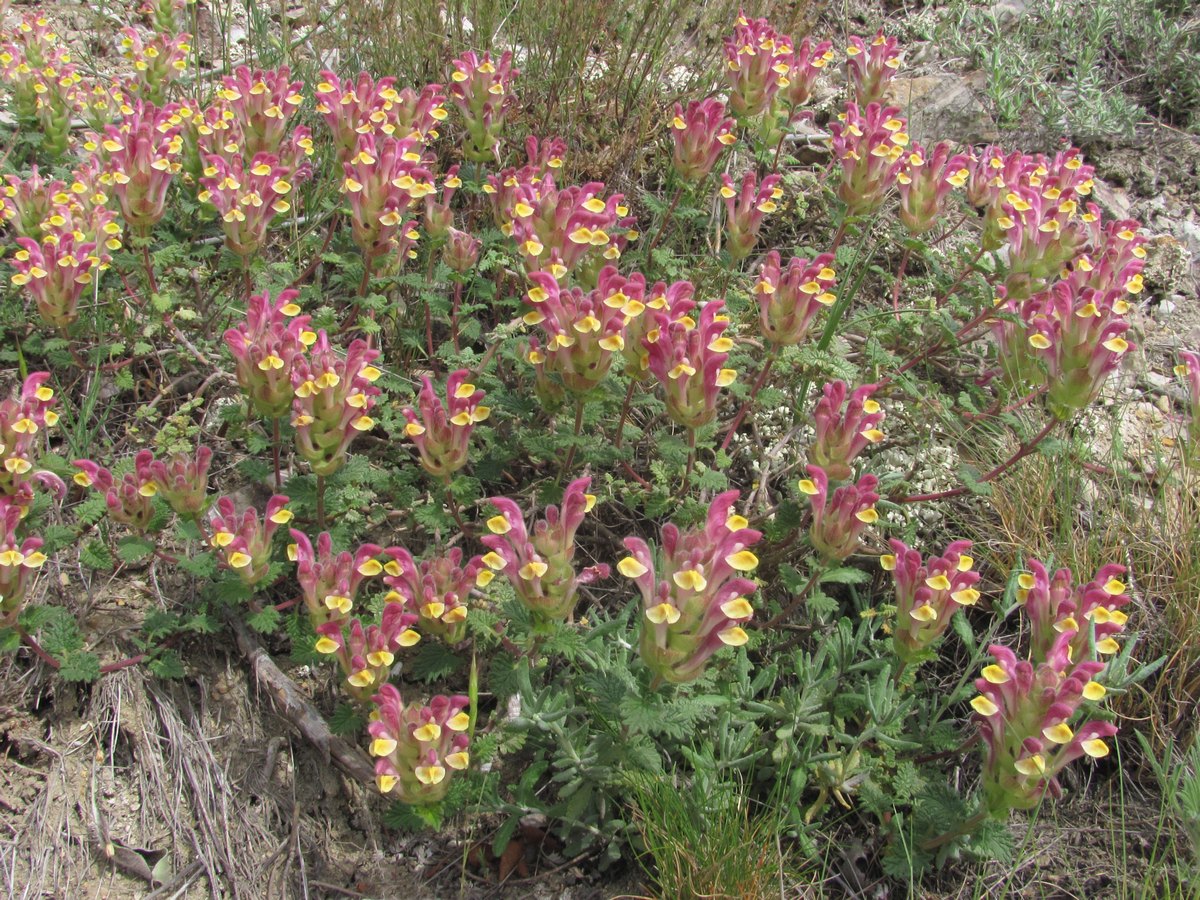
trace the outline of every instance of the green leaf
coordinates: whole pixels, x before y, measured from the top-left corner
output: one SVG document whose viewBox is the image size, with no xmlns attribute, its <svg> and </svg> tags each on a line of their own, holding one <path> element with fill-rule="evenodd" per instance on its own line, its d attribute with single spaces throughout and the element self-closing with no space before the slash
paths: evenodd
<svg viewBox="0 0 1200 900">
<path fill-rule="evenodd" d="M 203 553 L 194 557 L 180 557 L 176 564 L 179 569 L 195 578 L 202 579 L 209 579 L 217 572 L 217 561 L 212 553 Z"/>
<path fill-rule="evenodd" d="M 179 656 L 173 650 L 164 650 L 158 658 L 150 660 L 148 667 L 155 676 L 164 679 L 181 679 L 187 674 Z"/>
<path fill-rule="evenodd" d="M 267 606 L 260 611 L 249 616 L 246 621 L 249 626 L 256 631 L 263 634 L 273 633 L 278 627 L 281 619 L 281 614 L 272 606 Z"/>
<path fill-rule="evenodd" d="M 14 652 L 20 647 L 21 643 L 20 636 L 14 628 L 2 628 L 0 631 L 0 654 L 5 654 Z"/>
<path fill-rule="evenodd" d="M 973 658 L 977 653 L 977 646 L 972 627 L 964 611 L 960 611 L 952 616 L 951 623 L 952 627 L 969 651 Z"/>
<path fill-rule="evenodd" d="M 850 567 L 841 567 L 829 571 L 822 574 L 819 579 L 820 583 L 827 583 L 849 585 L 862 584 L 871 580 L 870 574 L 862 570 Z"/>
<path fill-rule="evenodd" d="M 965 464 L 959 467 L 958 472 L 960 478 L 971 494 L 979 496 L 991 496 L 993 492 L 991 484 L 979 480 L 979 473 L 971 466 Z"/>
<path fill-rule="evenodd" d="M 329 719 L 330 730 L 335 734 L 342 737 L 349 737 L 360 733 L 366 726 L 367 720 L 353 705 L 346 703 L 340 703 Z"/>
<path fill-rule="evenodd" d="M 100 665 L 98 657 L 94 654 L 84 651 L 77 651 L 62 659 L 58 673 L 65 681 L 80 682 L 89 682 L 97 680 L 100 676 Z"/>
<path fill-rule="evenodd" d="M 154 542 L 140 536 L 132 535 L 119 539 L 117 546 L 117 556 L 125 563 L 129 564 L 136 563 L 154 554 L 157 546 Z"/>
<path fill-rule="evenodd" d="M 429 806 L 413 806 L 396 801 L 383 815 L 384 824 L 393 829 L 405 831 L 421 831 L 439 828 L 442 820 L 440 804 Z"/>
<path fill-rule="evenodd" d="M 444 644 L 436 640 L 427 640 L 423 642 L 405 672 L 417 679 L 428 683 L 445 677 L 463 665 L 463 660 L 451 652 Z"/>
<path fill-rule="evenodd" d="M 100 539 L 93 539 L 83 546 L 80 551 L 80 562 L 89 568 L 99 570 L 112 570 L 114 563 L 113 557 L 107 546 Z"/>
</svg>

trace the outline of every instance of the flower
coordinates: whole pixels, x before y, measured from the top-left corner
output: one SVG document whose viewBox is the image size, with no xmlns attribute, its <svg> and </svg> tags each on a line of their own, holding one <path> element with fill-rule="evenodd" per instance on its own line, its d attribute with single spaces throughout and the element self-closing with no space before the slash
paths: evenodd
<svg viewBox="0 0 1200 900">
<path fill-rule="evenodd" d="M 742 118 L 754 118 L 767 112 L 776 94 L 787 80 L 792 66 L 792 46 L 790 38 L 776 32 L 765 18 L 750 19 L 740 12 L 732 35 L 724 38 L 724 51 L 726 62 L 725 75 L 730 87 L 730 107 L 736 115 Z"/>
<path fill-rule="evenodd" d="M 141 533 L 147 530 L 154 516 L 153 498 L 157 492 L 157 486 L 144 472 L 136 470 L 125 474 L 119 482 L 109 470 L 90 460 L 80 459 L 72 463 L 78 469 L 73 480 L 82 487 L 93 488 L 104 492 L 108 515 L 114 521 L 127 525 Z"/>
<path fill-rule="evenodd" d="M 145 42 L 135 28 L 127 27 L 120 31 L 119 53 L 130 63 L 134 73 L 132 78 L 126 80 L 124 87 L 135 97 L 150 103 L 161 104 L 165 101 L 167 92 L 172 83 L 178 79 L 187 68 L 187 60 L 191 50 L 191 35 L 184 33 L 164 33 L 152 34 Z"/>
<path fill-rule="evenodd" d="M 754 171 L 748 171 L 743 178 L 740 190 L 736 189 L 728 175 L 722 174 L 722 187 L 718 190 L 726 209 L 725 227 L 728 240 L 727 248 L 732 260 L 736 262 L 749 254 L 755 245 L 765 216 L 779 210 L 776 202 L 782 195 L 782 189 L 778 187 L 781 177 L 776 174 L 766 175 L 760 184 Z"/>
<path fill-rule="evenodd" d="M 675 684 L 690 681 L 701 675 L 710 657 L 724 646 L 741 646 L 748 638 L 742 626 L 752 618 L 753 608 L 746 596 L 757 588 L 749 575 L 759 562 L 750 549 L 761 537 L 761 532 L 748 527 L 746 519 L 732 511 L 740 492 L 727 491 L 712 499 L 704 527 L 681 533 L 673 523 L 663 525 L 657 558 L 643 539 L 629 536 L 623 542 L 630 555 L 618 562 L 617 570 L 636 584 L 641 593 L 644 619 L 641 624 L 640 657 L 656 676 Z"/>
<path fill-rule="evenodd" d="M 1184 350 L 1178 353 L 1180 361 L 1174 368 L 1175 374 L 1183 380 L 1187 388 L 1189 410 L 1184 459 L 1190 465 L 1200 465 L 1200 353 Z"/>
<path fill-rule="evenodd" d="M 490 551 L 480 559 L 491 573 L 503 573 L 513 587 L 519 600 L 542 622 L 565 620 L 574 611 L 578 587 L 609 576 L 609 568 L 605 563 L 588 567 L 577 573 L 574 568 L 575 532 L 597 499 L 586 492 L 591 479 L 584 477 L 572 481 L 565 490 L 561 504 L 547 506 L 543 517 L 534 524 L 532 534 L 527 530 L 523 513 L 518 505 L 509 498 L 497 497 L 489 499 L 499 512 L 487 520 L 487 528 L 491 533 L 480 538 Z M 491 580 L 481 572 L 483 586 Z"/>
<path fill-rule="evenodd" d="M 50 372 L 33 372 L 24 380 L 18 397 L 0 399 L 0 496 L 19 499 L 21 508 L 28 510 L 28 503 L 32 501 L 32 481 L 37 480 L 60 496 L 66 491 L 62 481 L 52 473 L 36 469 L 36 464 L 45 444 L 47 430 L 57 424 L 60 416 L 53 407 L 56 403 L 54 391 L 47 383 L 51 377 Z"/>
<path fill-rule="evenodd" d="M 829 477 L 835 480 L 845 480 L 852 476 L 851 462 L 869 445 L 882 441 L 885 436 L 878 426 L 886 416 L 879 403 L 871 398 L 878 388 L 875 384 L 861 385 L 850 394 L 847 402 L 848 385 L 840 379 L 824 385 L 813 412 L 815 439 L 809 451 L 812 462 L 824 469 Z"/>
<path fill-rule="evenodd" d="M 345 619 L 353 608 L 364 579 L 383 574 L 392 563 L 382 564 L 376 559 L 383 551 L 381 547 L 372 543 L 363 544 L 352 555 L 348 550 L 334 554 L 332 536 L 324 531 L 318 536 L 315 550 L 307 536 L 296 528 L 289 531 L 293 543 L 288 546 L 288 558 L 297 565 L 297 579 L 301 587 L 303 600 L 314 628 L 318 630 L 328 622 L 339 622 Z"/>
<path fill-rule="evenodd" d="M 896 175 L 900 196 L 899 217 L 911 235 L 921 235 L 931 230 L 943 219 L 946 199 L 952 190 L 964 184 L 968 173 L 965 167 L 967 158 L 964 154 L 950 155 L 950 145 L 945 142 L 940 142 L 928 156 L 921 144 L 913 142 L 906 156 L 902 156 L 902 165 Z"/>
<path fill-rule="evenodd" d="M 272 538 L 278 526 L 292 520 L 294 514 L 287 508 L 288 496 L 274 494 L 267 503 L 261 520 L 255 507 L 248 507 L 240 512 L 231 497 L 220 497 L 208 513 L 210 534 L 209 539 L 210 546 L 219 551 L 226 566 L 236 572 L 246 585 L 253 586 L 263 581 L 269 574 Z"/>
<path fill-rule="evenodd" d="M 14 622 L 37 572 L 48 558 L 41 550 L 43 543 L 41 538 L 34 536 L 21 537 L 22 523 L 26 510 L 15 497 L 0 496 L 0 625 L 7 626 Z"/>
<path fill-rule="evenodd" d="M 709 174 L 726 146 L 736 142 L 733 119 L 725 117 L 725 104 L 714 98 L 708 98 L 702 101 L 691 101 L 685 110 L 679 103 L 675 104 L 670 130 L 674 148 L 672 161 L 677 174 L 686 181 L 701 181 Z"/>
<path fill-rule="evenodd" d="M 465 638 L 469 612 L 468 598 L 476 586 L 486 586 L 495 574 L 483 565 L 482 556 L 476 555 L 463 565 L 464 554 L 460 548 L 452 547 L 442 555 L 434 556 L 417 562 L 405 547 L 393 546 L 384 551 L 393 559 L 385 569 L 384 581 L 392 590 L 386 598 L 390 605 L 399 605 L 414 615 L 414 620 L 419 620 L 423 628 L 453 647 Z"/>
<path fill-rule="evenodd" d="M 385 77 L 376 81 L 364 71 L 353 80 L 342 81 L 331 71 L 323 70 L 316 88 L 317 112 L 323 116 L 333 135 L 339 158 L 343 162 L 357 153 L 358 138 L 363 135 L 373 135 L 379 140 L 391 138 L 412 140 L 422 147 L 430 140 L 437 137 L 436 126 L 447 117 L 440 85 L 428 84 L 418 93 L 409 87 L 397 92 L 394 77 Z"/>
<path fill-rule="evenodd" d="M 723 367 L 734 342 L 722 335 L 730 323 L 723 313 L 723 300 L 713 300 L 702 306 L 699 325 L 689 316 L 683 315 L 673 320 L 665 309 L 652 310 L 648 324 L 653 324 L 642 339 L 647 355 L 646 366 L 664 389 L 668 415 L 678 424 L 687 428 L 696 429 L 710 422 L 716 415 L 720 389 L 734 382 L 737 376 L 736 370 Z"/>
<path fill-rule="evenodd" d="M 349 446 L 358 434 L 372 429 L 376 423 L 369 415 L 381 392 L 373 383 L 382 373 L 371 364 L 379 355 L 379 351 L 369 347 L 364 340 L 356 339 L 349 346 L 343 358 L 335 353 L 324 330 L 320 330 L 308 354 L 295 356 L 291 373 L 294 394 L 292 405 L 297 451 L 310 465 L 315 475 L 324 477 L 333 474 L 344 464 Z"/>
<path fill-rule="evenodd" d="M 418 805 L 436 803 L 445 797 L 453 772 L 469 767 L 469 731 L 472 725 L 466 695 L 435 696 L 428 705 L 405 704 L 397 688 L 385 682 L 372 699 L 375 707 L 368 730 L 372 738 L 370 750 L 376 761 L 375 766 L 377 786 L 381 793 L 409 804 Z"/>
<path fill-rule="evenodd" d="M 834 256 L 829 253 L 821 254 L 811 261 L 805 258 L 793 257 L 784 270 L 780 268 L 781 257 L 778 251 L 772 250 L 766 256 L 761 266 L 759 279 L 754 288 L 759 307 L 761 331 L 765 340 L 775 347 L 794 346 L 805 341 L 818 310 L 834 303 L 836 298 L 832 291 L 836 283 L 836 274 L 833 268 Z"/>
<path fill-rule="evenodd" d="M 289 212 L 291 205 L 293 167 L 278 164 L 280 159 L 272 154 L 258 153 L 249 166 L 244 167 L 241 156 L 235 156 L 229 161 L 220 156 L 210 154 L 200 182 L 203 187 L 198 199 L 213 205 L 220 216 L 227 246 L 232 252 L 243 258 L 254 256 L 265 242 L 268 228 L 277 216 Z"/>
<path fill-rule="evenodd" d="M 145 235 L 162 217 L 165 211 L 167 191 L 174 177 L 182 169 L 180 160 L 183 144 L 181 133 L 183 122 L 174 103 L 161 108 L 139 100 L 131 113 L 124 115 L 117 124 L 105 126 L 103 136 L 89 135 L 84 149 L 99 153 L 105 165 L 99 180 L 116 196 L 128 228 Z"/>
<path fill-rule="evenodd" d="M 526 140 L 527 163 L 524 167 L 502 169 L 498 175 L 488 175 L 482 190 L 490 197 L 497 228 L 512 222 L 512 209 L 515 203 L 515 191 L 519 185 L 537 185 L 548 175 L 562 167 L 566 150 L 566 143 L 560 138 L 538 138 L 531 135 Z"/>
<path fill-rule="evenodd" d="M 405 434 L 416 445 L 422 467 L 433 476 L 445 479 L 467 464 L 470 437 L 475 425 L 489 418 L 490 409 L 482 404 L 485 393 L 466 380 L 470 374 L 467 369 L 459 369 L 448 377 L 445 403 L 438 397 L 428 376 L 423 376 L 423 386 L 418 399 L 419 414 L 409 406 L 402 411 L 406 419 Z"/>
<path fill-rule="evenodd" d="M 1131 600 L 1121 579 L 1127 569 L 1118 563 L 1102 566 L 1090 583 L 1075 586 L 1071 569 L 1061 568 L 1050 578 L 1042 562 L 1035 559 L 1028 562 L 1029 571 L 1018 575 L 1017 600 L 1023 607 L 1029 622 L 1031 637 L 1031 659 L 1049 659 L 1064 634 L 1070 635 L 1062 649 L 1071 663 L 1093 660 L 1116 653 L 1120 647 L 1115 637 L 1123 631 L 1128 615 L 1121 610 Z"/>
<path fill-rule="evenodd" d="M 981 577 L 971 569 L 975 561 L 968 554 L 972 542 L 965 540 L 952 541 L 941 556 L 923 561 L 920 553 L 893 538 L 890 543 L 893 552 L 880 557 L 881 566 L 892 574 L 896 587 L 896 623 L 893 635 L 893 646 L 898 657 L 905 662 L 917 662 L 945 631 L 958 608 L 976 605 L 980 595 L 975 586 Z"/>
<path fill-rule="evenodd" d="M 415 221 L 406 221 L 411 207 L 419 200 L 434 193 L 433 174 L 422 163 L 422 146 L 415 140 L 386 137 L 379 141 L 370 133 L 358 136 L 355 153 L 342 163 L 344 174 L 341 189 L 350 205 L 353 240 L 368 261 L 388 253 L 404 258 L 416 237 Z"/>
<path fill-rule="evenodd" d="M 449 269 L 460 274 L 464 274 L 472 270 L 477 263 L 482 242 L 469 233 L 461 231 L 452 227 L 448 231 L 446 244 L 443 250 L 443 259 Z"/>
<path fill-rule="evenodd" d="M 826 472 L 818 466 L 810 465 L 806 468 L 810 477 L 799 482 L 799 490 L 809 497 L 813 518 L 810 530 L 810 539 L 815 549 L 827 559 L 840 561 L 845 559 L 858 549 L 861 534 L 867 526 L 877 521 L 879 517 L 874 505 L 880 497 L 875 491 L 879 480 L 871 474 L 864 474 L 857 483 L 839 487 L 828 497 L 829 480 Z"/>
</svg>

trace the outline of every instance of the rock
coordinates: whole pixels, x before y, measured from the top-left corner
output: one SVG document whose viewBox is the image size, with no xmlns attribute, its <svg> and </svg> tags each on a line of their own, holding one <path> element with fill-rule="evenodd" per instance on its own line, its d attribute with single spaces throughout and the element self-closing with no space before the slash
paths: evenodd
<svg viewBox="0 0 1200 900">
<path fill-rule="evenodd" d="M 884 101 L 900 107 L 909 120 L 909 133 L 913 139 L 928 147 L 944 140 L 965 144 L 989 143 L 999 139 L 999 134 L 992 119 L 976 94 L 975 84 L 984 77 L 982 73 L 973 73 L 966 77 L 943 74 L 894 79 L 889 87 Z"/>
<path fill-rule="evenodd" d="M 1103 212 L 1113 219 L 1121 220 L 1133 218 L 1133 202 L 1125 190 L 1111 185 L 1099 178 L 1096 177 L 1093 196 Z"/>
<path fill-rule="evenodd" d="M 990 15 L 1000 24 L 1010 24 L 1023 17 L 1028 13 L 1028 3 L 1024 0 L 1000 0 L 989 8 Z"/>
</svg>

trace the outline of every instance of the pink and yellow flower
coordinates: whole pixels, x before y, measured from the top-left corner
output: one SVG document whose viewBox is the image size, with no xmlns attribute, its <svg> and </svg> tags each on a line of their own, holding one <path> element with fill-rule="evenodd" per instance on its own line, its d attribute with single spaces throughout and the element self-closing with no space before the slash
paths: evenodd
<svg viewBox="0 0 1200 900">
<path fill-rule="evenodd" d="M 732 510 L 740 492 L 728 491 L 713 498 L 704 527 L 682 532 L 671 522 L 663 526 L 657 556 L 641 538 L 629 537 L 623 542 L 630 555 L 618 562 L 617 570 L 636 584 L 642 596 L 644 620 L 641 624 L 640 657 L 655 675 L 671 683 L 689 682 L 702 674 L 711 656 L 725 646 L 741 646 L 749 640 L 744 628 L 755 612 L 747 596 L 757 588 L 751 576 L 759 561 L 750 548 L 762 537 L 759 531 L 749 528 L 746 519 Z"/>
<path fill-rule="evenodd" d="M 498 145 L 508 112 L 517 101 L 511 85 L 520 72 L 512 67 L 512 53 L 506 50 L 496 62 L 485 52 L 482 58 L 469 51 L 453 61 L 450 76 L 449 96 L 462 114 L 467 131 L 468 142 L 464 147 L 464 154 L 468 159 L 478 162 L 496 161 L 498 157 Z"/>
<path fill-rule="evenodd" d="M 375 707 L 368 729 L 371 736 L 370 752 L 375 758 L 376 783 L 380 793 L 413 805 L 433 804 L 443 799 L 450 785 L 452 773 L 469 767 L 469 733 L 472 724 L 466 695 L 435 696 L 428 705 L 405 704 L 397 688 L 390 684 L 382 684 L 373 700 Z"/>
<path fill-rule="evenodd" d="M 43 540 L 35 536 L 21 536 L 23 519 L 27 510 L 14 497 L 0 496 L 0 626 L 7 626 L 14 622 L 39 570 L 47 560 L 46 554 L 42 552 Z"/>
<path fill-rule="evenodd" d="M 885 436 L 879 426 L 886 415 L 879 403 L 871 397 L 879 387 L 874 384 L 859 386 L 851 394 L 845 382 L 836 380 L 824 384 L 821 397 L 816 404 L 813 413 L 815 439 L 809 451 L 812 462 L 823 468 L 828 476 L 836 481 L 848 479 L 852 475 L 851 463 L 867 446 L 882 441 Z"/>
<path fill-rule="evenodd" d="M 418 616 L 406 611 L 400 604 L 390 603 L 385 605 L 378 625 L 372 624 L 364 626 L 359 618 L 331 620 L 316 627 L 317 640 L 315 646 L 317 652 L 333 656 L 337 661 L 345 677 L 342 689 L 354 699 L 365 703 L 388 681 L 397 654 L 402 649 L 414 646 L 422 636 L 412 627 Z"/>
<path fill-rule="evenodd" d="M 896 539 L 891 539 L 892 553 L 880 557 L 881 568 L 892 573 L 896 588 L 896 621 L 893 633 L 893 646 L 898 658 L 905 662 L 919 662 L 936 641 L 943 635 L 953 616 L 960 608 L 974 606 L 981 595 L 975 587 L 980 578 L 979 573 L 971 570 L 975 561 L 968 554 L 972 542 L 965 540 L 952 541 L 941 556 L 923 560 L 920 553 Z"/>
<path fill-rule="evenodd" d="M 392 559 L 382 580 L 392 589 L 385 599 L 392 605 L 399 605 L 411 613 L 422 628 L 453 647 L 466 637 L 470 595 L 481 581 L 486 585 L 494 575 L 484 564 L 478 554 L 463 564 L 464 552 L 456 546 L 442 554 L 416 562 L 406 547 L 394 546 L 385 551 Z M 391 571 L 393 562 L 398 572 Z"/>
<path fill-rule="evenodd" d="M 728 252 L 735 262 L 747 256 L 756 245 L 765 216 L 779 211 L 778 201 L 783 193 L 779 185 L 782 177 L 777 174 L 766 175 L 759 183 L 757 176 L 752 170 L 744 175 L 739 191 L 728 175 L 722 174 L 722 187 L 718 190 L 726 209 L 725 224 Z"/>
<path fill-rule="evenodd" d="M 837 301 L 833 291 L 837 276 L 833 268 L 834 256 L 828 253 L 820 255 L 810 262 L 807 258 L 792 257 L 785 270 L 781 268 L 781 258 L 779 252 L 772 249 L 764 259 L 754 291 L 759 307 L 760 330 L 765 340 L 774 347 L 796 346 L 804 341 L 819 310 Z"/>
<path fill-rule="evenodd" d="M 874 524 L 880 518 L 874 504 L 880 499 L 875 490 L 879 480 L 872 474 L 863 474 L 857 483 L 840 486 L 829 496 L 829 476 L 818 466 L 810 465 L 806 467 L 810 477 L 799 481 L 799 491 L 808 496 L 812 512 L 812 521 L 809 534 L 813 547 L 827 560 L 842 561 L 859 549 L 861 535 L 867 526 Z"/>
<path fill-rule="evenodd" d="M 856 102 L 861 106 L 881 101 L 888 83 L 894 78 L 901 64 L 901 54 L 896 37 L 885 37 L 881 29 L 869 43 L 859 36 L 851 36 L 846 51 L 846 73 L 851 84 Z"/>
<path fill-rule="evenodd" d="M 306 348 L 316 342 L 317 334 L 309 329 L 310 316 L 300 314 L 300 306 L 294 302 L 299 295 L 297 290 L 282 291 L 273 302 L 268 293 L 252 296 L 248 303 L 245 321 L 225 332 L 224 339 L 235 360 L 235 374 L 239 384 L 259 414 L 268 419 L 282 418 L 292 406 L 294 395 L 292 373 L 297 359 L 303 357 Z"/>
<path fill-rule="evenodd" d="M 333 474 L 343 465 L 350 445 L 359 434 L 371 430 L 376 423 L 369 415 L 381 392 L 373 383 L 383 373 L 371 364 L 381 353 L 360 339 L 353 340 L 343 356 L 335 353 L 324 330 L 320 330 L 308 353 L 294 356 L 291 377 L 293 390 L 292 417 L 297 451 L 309 464 L 315 474 L 323 477 Z"/>
<path fill-rule="evenodd" d="M 482 404 L 485 393 L 467 380 L 470 374 L 465 368 L 452 372 L 448 379 L 445 403 L 438 397 L 428 376 L 423 376 L 423 386 L 418 398 L 419 413 L 410 407 L 402 410 L 406 419 L 405 434 L 416 445 L 422 467 L 434 477 L 445 479 L 467 464 L 470 438 L 475 425 L 489 418 L 490 409 Z"/>
<path fill-rule="evenodd" d="M 383 564 L 377 559 L 383 552 L 381 547 L 372 543 L 363 544 L 352 554 L 348 551 L 334 552 L 332 536 L 326 531 L 318 536 L 316 549 L 304 533 L 292 528 L 289 533 L 293 541 L 287 549 L 289 559 L 295 563 L 303 600 L 314 628 L 318 630 L 328 622 L 339 622 L 345 619 L 354 607 L 358 592 L 364 580 L 380 575 L 392 567 L 392 563 Z"/>
<path fill-rule="evenodd" d="M 691 101 L 685 109 L 676 102 L 670 128 L 673 145 L 673 165 L 678 175 L 686 181 L 701 181 L 710 173 L 724 149 L 737 141 L 733 118 L 725 116 L 725 104 L 714 98 L 708 98 L 702 101 Z"/>
<path fill-rule="evenodd" d="M 262 518 L 253 506 L 240 511 L 230 497 L 220 497 L 208 513 L 210 546 L 219 552 L 221 559 L 227 567 L 237 573 L 246 585 L 255 586 L 269 575 L 272 538 L 278 527 L 291 521 L 294 515 L 287 507 L 289 497 L 275 494 L 268 500 Z"/>
<path fill-rule="evenodd" d="M 183 452 L 174 453 L 167 462 L 155 459 L 152 450 L 141 450 L 135 458 L 135 469 L 140 484 L 154 484 L 158 496 L 162 497 L 178 515 L 194 520 L 203 513 L 207 504 L 208 476 L 213 454 L 209 447 L 200 445 L 193 456 Z"/>
<path fill-rule="evenodd" d="M 527 530 L 523 512 L 512 499 L 498 497 L 489 499 L 499 512 L 487 520 L 486 525 L 490 533 L 480 538 L 490 551 L 480 559 L 485 567 L 477 577 L 477 585 L 486 586 L 495 574 L 501 573 L 508 579 L 520 601 L 542 622 L 565 620 L 574 611 L 579 587 L 609 576 L 609 567 L 605 564 L 594 565 L 577 572 L 574 565 L 575 533 L 597 498 L 587 493 L 591 478 L 575 479 L 568 485 L 560 505 L 547 505 L 543 517 L 534 524 L 532 534 Z"/>
<path fill-rule="evenodd" d="M 673 320 L 666 310 L 652 310 L 648 324 L 652 325 L 643 338 L 643 345 L 647 353 L 646 366 L 664 389 L 667 413 L 674 422 L 689 429 L 697 429 L 715 419 L 721 389 L 733 383 L 737 376 L 736 370 L 724 366 L 734 342 L 723 335 L 730 323 L 723 313 L 723 300 L 712 300 L 701 308 L 698 325 L 690 316 L 683 315 Z"/>
</svg>

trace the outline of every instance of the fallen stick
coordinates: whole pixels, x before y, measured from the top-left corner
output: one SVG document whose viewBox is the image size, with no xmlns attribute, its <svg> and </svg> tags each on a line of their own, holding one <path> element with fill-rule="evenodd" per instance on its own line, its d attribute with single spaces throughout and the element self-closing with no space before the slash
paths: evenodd
<svg viewBox="0 0 1200 900">
<path fill-rule="evenodd" d="M 323 717 L 305 698 L 291 679 L 281 671 L 268 654 L 258 643 L 245 624 L 232 617 L 230 623 L 241 651 L 246 658 L 259 685 L 269 691 L 275 699 L 278 710 L 305 738 L 321 752 L 326 761 L 332 761 L 348 775 L 362 783 L 373 786 L 375 782 L 374 768 L 361 750 L 331 733 Z"/>
</svg>

